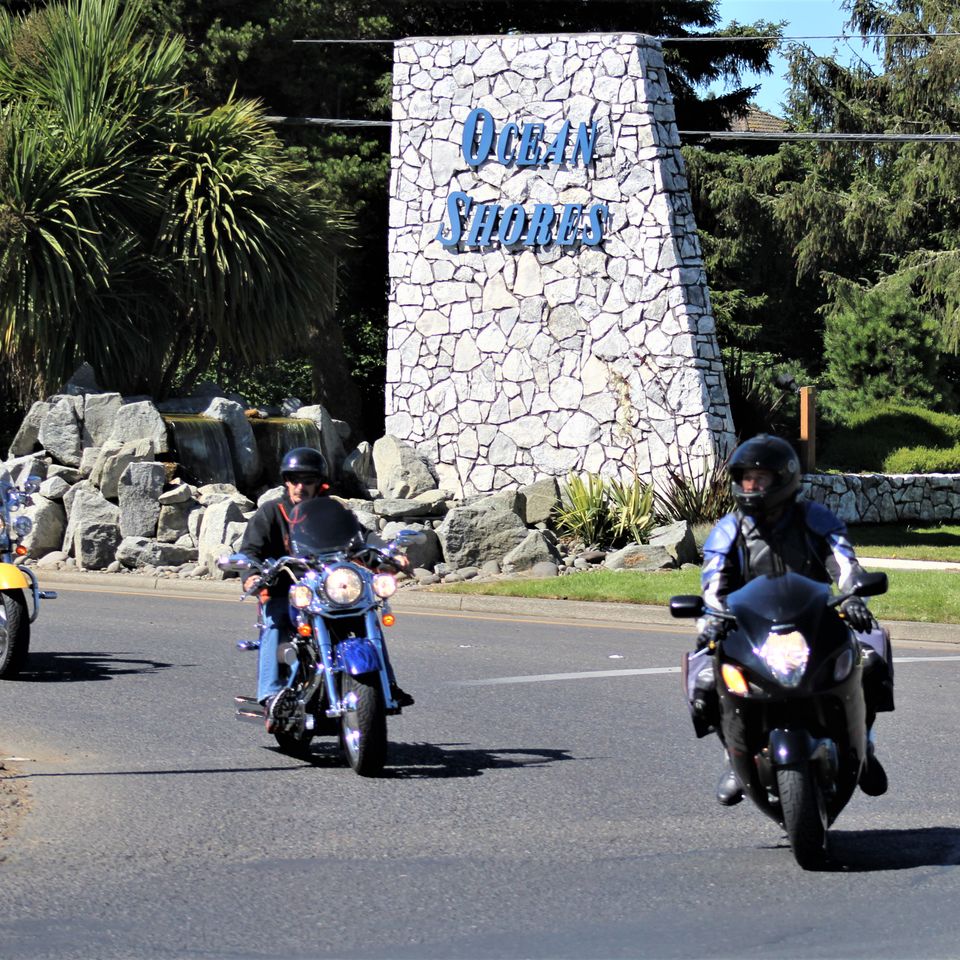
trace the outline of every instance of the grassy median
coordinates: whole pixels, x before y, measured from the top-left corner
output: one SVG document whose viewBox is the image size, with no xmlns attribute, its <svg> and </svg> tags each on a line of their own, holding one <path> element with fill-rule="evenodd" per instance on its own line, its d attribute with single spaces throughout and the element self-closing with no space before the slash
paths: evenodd
<svg viewBox="0 0 960 960">
<path fill-rule="evenodd" d="M 646 573 L 597 570 L 544 579 L 510 579 L 452 584 L 432 589 L 445 592 L 539 598 L 666 605 L 673 594 L 699 593 L 699 569 Z M 870 600 L 871 608 L 880 619 L 960 624 L 960 572 L 898 570 L 887 570 L 891 588 L 887 594 Z M 863 556 L 931 560 L 960 563 L 960 525 L 921 526 L 902 524 L 851 527 L 850 534 L 858 552 Z"/>
</svg>

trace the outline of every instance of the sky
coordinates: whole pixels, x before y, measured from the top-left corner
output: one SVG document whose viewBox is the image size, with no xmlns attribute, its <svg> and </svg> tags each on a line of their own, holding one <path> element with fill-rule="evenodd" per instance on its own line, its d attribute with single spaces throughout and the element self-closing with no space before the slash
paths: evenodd
<svg viewBox="0 0 960 960">
<path fill-rule="evenodd" d="M 821 37 L 845 34 L 844 25 L 849 14 L 841 7 L 841 0 L 719 0 L 718 7 L 722 26 L 734 20 L 740 23 L 751 23 L 760 19 L 773 22 L 788 21 L 783 37 Z M 766 77 L 754 75 L 744 77 L 744 84 L 761 83 L 761 89 L 753 99 L 759 108 L 776 115 L 783 115 L 781 104 L 785 101 L 788 84 L 784 78 L 787 68 L 786 58 L 776 54 L 772 58 L 774 73 Z M 828 55 L 836 46 L 837 55 L 841 62 L 848 63 L 855 57 L 862 56 L 872 63 L 876 63 L 877 59 L 872 49 L 861 40 L 808 39 L 803 41 L 817 54 Z M 714 92 L 721 93 L 719 86 Z"/>
</svg>

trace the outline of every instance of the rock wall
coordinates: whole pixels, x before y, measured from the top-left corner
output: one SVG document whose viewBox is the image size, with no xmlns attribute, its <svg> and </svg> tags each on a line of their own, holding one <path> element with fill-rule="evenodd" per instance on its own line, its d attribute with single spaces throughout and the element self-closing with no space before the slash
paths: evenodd
<svg viewBox="0 0 960 960">
<path fill-rule="evenodd" d="M 884 523 L 914 521 L 935 522 L 960 520 L 960 474 L 896 475 L 868 474 L 817 474 L 804 476 L 804 497 L 824 504 L 835 512 L 848 524 L 865 523 Z"/>
<path fill-rule="evenodd" d="M 441 486 L 461 494 L 487 493 L 574 471 L 654 478 L 685 460 L 705 468 L 732 447 L 734 433 L 660 43 L 642 35 L 567 35 L 411 39 L 395 44 L 393 136 L 389 251 L 391 279 L 386 397 L 386 433 L 411 443 L 435 463 Z"/>
</svg>

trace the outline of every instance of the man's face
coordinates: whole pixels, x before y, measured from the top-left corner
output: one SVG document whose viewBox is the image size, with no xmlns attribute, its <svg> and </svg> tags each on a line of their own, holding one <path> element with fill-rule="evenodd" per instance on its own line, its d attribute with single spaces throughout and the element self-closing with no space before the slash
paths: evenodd
<svg viewBox="0 0 960 960">
<path fill-rule="evenodd" d="M 771 486 L 774 480 L 774 475 L 773 471 L 755 468 L 750 468 L 743 472 L 741 480 L 741 487 L 745 493 L 751 493 L 765 491 Z"/>
<path fill-rule="evenodd" d="M 320 484 L 319 478 L 312 474 L 292 474 L 287 477 L 284 482 L 290 500 L 295 505 L 304 500 L 313 498 L 318 495 Z"/>
</svg>

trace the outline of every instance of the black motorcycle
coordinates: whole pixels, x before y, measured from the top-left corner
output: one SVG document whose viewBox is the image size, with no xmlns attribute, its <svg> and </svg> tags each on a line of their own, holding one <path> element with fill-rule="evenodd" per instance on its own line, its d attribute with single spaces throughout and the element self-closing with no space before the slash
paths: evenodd
<svg viewBox="0 0 960 960">
<path fill-rule="evenodd" d="M 851 798 L 867 761 L 868 731 L 864 686 L 886 669 L 881 653 L 863 645 L 836 610 L 847 597 L 880 595 L 888 590 L 886 573 L 866 574 L 852 591 L 834 596 L 830 586 L 793 573 L 757 578 L 726 597 L 727 611 L 706 610 L 700 596 L 673 596 L 669 606 L 674 617 L 692 618 L 708 613 L 728 621 L 727 635 L 710 648 L 684 656 L 682 667 L 684 689 L 691 704 L 697 733 L 701 736 L 717 728 L 744 793 L 764 812 L 784 828 L 799 866 L 810 870 L 825 864 L 827 853 L 827 831 Z"/>
</svg>

